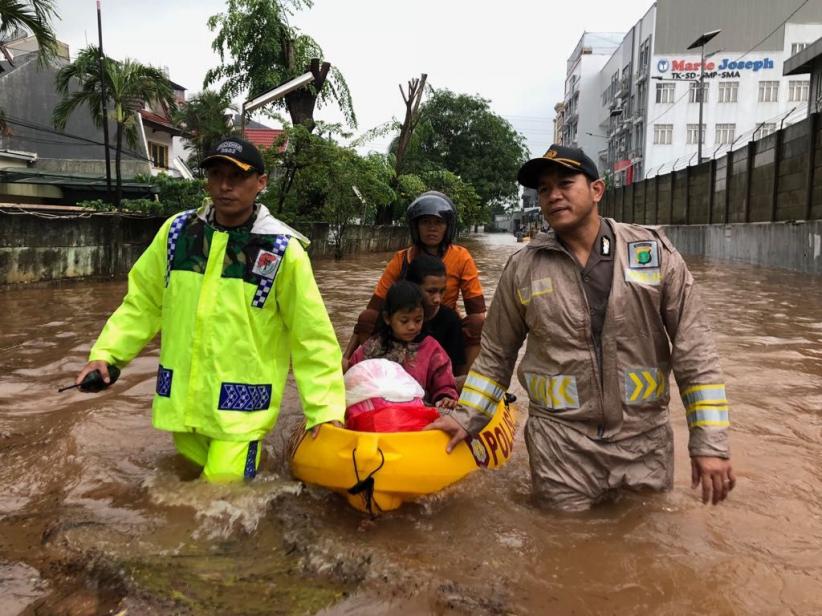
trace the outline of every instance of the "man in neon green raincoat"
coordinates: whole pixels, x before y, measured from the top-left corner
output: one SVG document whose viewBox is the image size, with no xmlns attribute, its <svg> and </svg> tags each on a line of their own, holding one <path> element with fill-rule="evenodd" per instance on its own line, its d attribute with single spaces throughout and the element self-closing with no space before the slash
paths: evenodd
<svg viewBox="0 0 822 616">
<path fill-rule="evenodd" d="M 202 467 L 205 479 L 220 482 L 254 478 L 260 461 L 260 442 L 275 424 L 291 362 L 308 428 L 316 435 L 322 423 L 340 423 L 346 408 L 340 350 L 305 251 L 308 240 L 270 214 L 255 198 L 267 183 L 263 161 L 255 146 L 236 137 L 224 140 L 200 163 L 207 171 L 207 188 L 213 202 L 197 211 L 183 212 L 167 220 L 129 274 L 127 295 L 106 324 L 91 351 L 88 363 L 75 379 L 78 384 L 90 372 L 97 369 L 109 383 L 108 363 L 121 367 L 131 361 L 158 332 L 163 332 L 153 411 L 153 426 L 172 433 L 178 452 Z"/>
</svg>

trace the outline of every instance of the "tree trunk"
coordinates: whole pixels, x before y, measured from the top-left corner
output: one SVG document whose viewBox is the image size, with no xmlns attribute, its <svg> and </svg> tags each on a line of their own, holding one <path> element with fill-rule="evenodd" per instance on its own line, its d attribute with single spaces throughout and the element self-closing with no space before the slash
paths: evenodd
<svg viewBox="0 0 822 616">
<path fill-rule="evenodd" d="M 427 79 L 427 74 L 423 73 L 419 79 L 413 79 L 408 82 L 408 96 L 406 97 L 401 85 L 400 90 L 406 106 L 406 114 L 400 132 L 395 157 L 395 172 L 398 177 L 401 173 L 404 157 L 412 135 L 419 121 L 419 108 L 424 91 L 425 84 Z"/>
<path fill-rule="evenodd" d="M 306 89 L 301 89 L 287 95 L 285 98 L 288 111 L 293 125 L 303 125 L 309 132 L 313 131 L 316 125 L 313 116 L 317 96 Z"/>
<path fill-rule="evenodd" d="M 123 125 L 119 122 L 117 123 L 116 146 L 115 168 L 116 176 L 115 207 L 120 210 L 122 198 L 122 169 L 121 171 L 122 153 Z"/>
</svg>

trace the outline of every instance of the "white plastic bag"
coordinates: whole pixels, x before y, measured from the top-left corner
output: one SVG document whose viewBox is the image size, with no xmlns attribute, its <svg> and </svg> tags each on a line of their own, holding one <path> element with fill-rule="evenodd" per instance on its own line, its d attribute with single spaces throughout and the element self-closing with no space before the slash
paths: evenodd
<svg viewBox="0 0 822 616">
<path fill-rule="evenodd" d="M 392 402 L 407 402 L 417 398 L 423 399 L 425 395 L 424 390 L 414 378 L 406 372 L 400 364 L 386 359 L 379 358 L 365 360 L 353 366 L 345 373 L 344 378 L 346 393 L 346 406 L 349 407 L 367 399 L 380 397 Z"/>
</svg>

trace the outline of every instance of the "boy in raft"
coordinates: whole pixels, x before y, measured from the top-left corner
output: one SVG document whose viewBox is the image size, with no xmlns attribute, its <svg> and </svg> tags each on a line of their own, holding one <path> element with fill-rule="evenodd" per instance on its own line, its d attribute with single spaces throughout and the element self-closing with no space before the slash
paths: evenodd
<svg viewBox="0 0 822 616">
<path fill-rule="evenodd" d="M 348 360 L 354 351 L 373 331 L 378 321 L 389 288 L 396 281 L 405 278 L 408 266 L 416 256 L 427 253 L 441 258 L 445 265 L 447 277 L 442 304 L 456 311 L 458 297 L 461 292 L 467 316 L 462 321 L 463 333 L 466 344 L 466 364 L 468 368 L 478 353 L 486 307 L 476 265 L 467 248 L 454 244 L 457 228 L 457 212 L 452 200 L 441 192 L 429 191 L 421 195 L 409 205 L 406 214 L 413 245 L 396 253 L 386 267 L 366 308 L 359 316 L 353 335 L 344 352 L 344 359 Z"/>
<path fill-rule="evenodd" d="M 162 330 L 162 341 L 153 410 L 153 427 L 171 432 L 178 452 L 203 468 L 202 477 L 210 481 L 233 481 L 254 478 L 260 461 L 260 442 L 275 425 L 290 363 L 298 386 L 307 428 L 316 436 L 322 423 L 342 424 L 346 397 L 340 365 L 340 350 L 306 253 L 307 239 L 271 215 L 255 198 L 267 183 L 263 160 L 254 144 L 233 137 L 220 142 L 200 164 L 207 171 L 207 188 L 213 203 L 173 216 L 165 223 L 129 273 L 127 295 L 104 327 L 75 383 L 97 369 L 109 383 L 108 365 L 125 366 Z"/>
<path fill-rule="evenodd" d="M 383 306 L 381 322 L 377 333 L 371 337 L 352 354 L 350 362 L 351 367 L 366 359 L 384 358 L 398 363 L 418 382 L 425 392 L 425 401 L 438 407 L 451 409 L 455 408 L 458 396 L 450 360 L 440 344 L 424 330 L 424 310 L 422 293 L 417 285 L 408 281 L 398 281 L 392 285 L 388 292 Z"/>
<path fill-rule="evenodd" d="M 417 256 L 408 266 L 406 277 L 408 281 L 417 284 L 422 292 L 425 312 L 425 329 L 443 348 L 451 361 L 453 373 L 459 385 L 461 376 L 467 375 L 465 345 L 460 317 L 455 311 L 442 303 L 442 299 L 445 293 L 447 281 L 446 271 L 442 259 L 425 253 Z"/>
</svg>

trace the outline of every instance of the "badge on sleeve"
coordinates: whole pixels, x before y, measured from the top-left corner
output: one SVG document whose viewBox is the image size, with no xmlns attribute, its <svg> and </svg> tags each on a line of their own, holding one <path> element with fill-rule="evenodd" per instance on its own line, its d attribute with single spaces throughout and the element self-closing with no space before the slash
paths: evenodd
<svg viewBox="0 0 822 616">
<path fill-rule="evenodd" d="M 269 279 L 274 279 L 282 257 L 272 252 L 261 249 L 257 255 L 252 270 L 253 273 L 262 277 Z"/>
<path fill-rule="evenodd" d="M 628 244 L 628 254 L 629 260 L 628 264 L 630 269 L 645 269 L 660 268 L 658 244 L 654 239 L 649 241 L 633 242 Z"/>
</svg>

